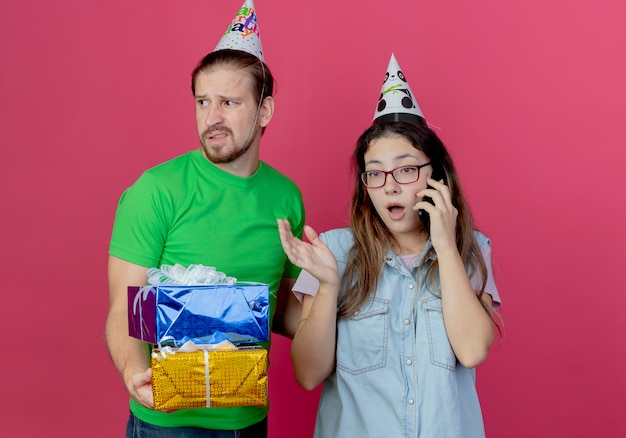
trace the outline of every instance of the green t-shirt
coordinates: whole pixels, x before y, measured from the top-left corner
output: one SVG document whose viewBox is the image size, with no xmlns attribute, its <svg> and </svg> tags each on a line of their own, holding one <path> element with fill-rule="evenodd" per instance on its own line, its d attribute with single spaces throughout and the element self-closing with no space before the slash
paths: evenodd
<svg viewBox="0 0 626 438">
<path fill-rule="evenodd" d="M 163 264 L 173 265 L 178 263 L 186 267 L 193 263 L 211 266 L 238 280 L 266 283 L 270 285 L 270 310 L 272 317 L 276 304 L 275 295 L 282 277 L 295 278 L 300 270 L 290 263 L 283 251 L 278 232 L 276 218 L 287 218 L 291 224 L 295 235 L 301 236 L 305 218 L 301 192 L 293 181 L 262 161 L 254 174 L 246 179 L 221 171 L 204 157 L 201 150 L 197 149 L 148 170 L 121 196 L 115 218 L 109 252 L 113 256 L 146 267 L 159 267 Z M 165 427 L 198 427 L 229 430 L 243 428 L 262 420 L 267 414 L 268 407 L 242 407 L 187 409 L 166 413 L 146 409 L 131 399 L 130 404 L 132 412 L 143 421 Z"/>
</svg>

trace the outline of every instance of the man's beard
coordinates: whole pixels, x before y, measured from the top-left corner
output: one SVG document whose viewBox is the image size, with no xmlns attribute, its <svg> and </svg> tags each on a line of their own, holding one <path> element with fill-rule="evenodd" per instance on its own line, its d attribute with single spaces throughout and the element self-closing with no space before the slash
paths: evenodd
<svg viewBox="0 0 626 438">
<path fill-rule="evenodd" d="M 246 143 L 241 148 L 235 143 L 232 131 L 228 128 L 224 127 L 220 127 L 219 130 L 228 133 L 229 137 L 236 148 L 230 150 L 226 153 L 215 152 L 215 151 L 204 144 L 205 137 L 211 133 L 214 129 L 210 128 L 204 131 L 200 137 L 200 141 L 202 146 L 205 157 L 215 164 L 224 164 L 232 162 L 245 154 L 250 149 L 252 142 L 252 136 L 250 136 Z"/>
</svg>

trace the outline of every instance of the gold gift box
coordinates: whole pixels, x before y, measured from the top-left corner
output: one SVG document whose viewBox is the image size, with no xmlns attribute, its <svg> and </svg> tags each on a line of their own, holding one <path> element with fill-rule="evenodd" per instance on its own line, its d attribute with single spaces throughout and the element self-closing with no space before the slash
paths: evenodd
<svg viewBox="0 0 626 438">
<path fill-rule="evenodd" d="M 262 348 L 244 348 L 235 350 L 228 350 L 181 352 L 162 354 L 155 348 L 152 357 L 152 379 L 155 410 L 165 410 L 187 408 L 210 407 L 263 406 L 267 404 L 267 351 Z"/>
</svg>

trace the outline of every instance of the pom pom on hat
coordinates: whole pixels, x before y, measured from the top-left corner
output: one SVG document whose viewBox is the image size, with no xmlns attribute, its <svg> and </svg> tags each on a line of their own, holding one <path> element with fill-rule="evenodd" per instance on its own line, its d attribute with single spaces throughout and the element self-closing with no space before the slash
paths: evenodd
<svg viewBox="0 0 626 438">
<path fill-rule="evenodd" d="M 228 49 L 241 50 L 252 54 L 257 57 L 262 61 L 264 61 L 263 53 L 256 13 L 253 0 L 245 0 L 242 6 L 213 51 Z"/>
<path fill-rule="evenodd" d="M 425 123 L 425 119 L 423 114 L 396 59 L 392 52 L 378 102 L 374 115 L 373 121 L 409 121 Z"/>
</svg>

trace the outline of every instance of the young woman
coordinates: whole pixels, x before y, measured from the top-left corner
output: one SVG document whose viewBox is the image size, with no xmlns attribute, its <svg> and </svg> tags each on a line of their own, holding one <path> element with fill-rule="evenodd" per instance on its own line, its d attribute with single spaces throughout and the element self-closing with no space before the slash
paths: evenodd
<svg viewBox="0 0 626 438">
<path fill-rule="evenodd" d="M 377 121 L 360 136 L 353 157 L 354 181 L 350 228 L 336 229 L 319 235 L 310 227 L 304 227 L 309 244 L 293 236 L 288 221 L 279 220 L 279 230 L 284 249 L 290 260 L 303 270 L 293 289 L 303 300 L 302 316 L 291 350 L 296 379 L 306 389 L 312 389 L 324 382 L 314 436 L 326 438 L 339 437 L 484 437 L 482 416 L 475 385 L 475 367 L 483 362 L 494 339 L 494 307 L 499 306 L 499 296 L 492 277 L 490 240 L 473 228 L 472 218 L 451 158 L 441 141 L 424 123 Z"/>
</svg>

